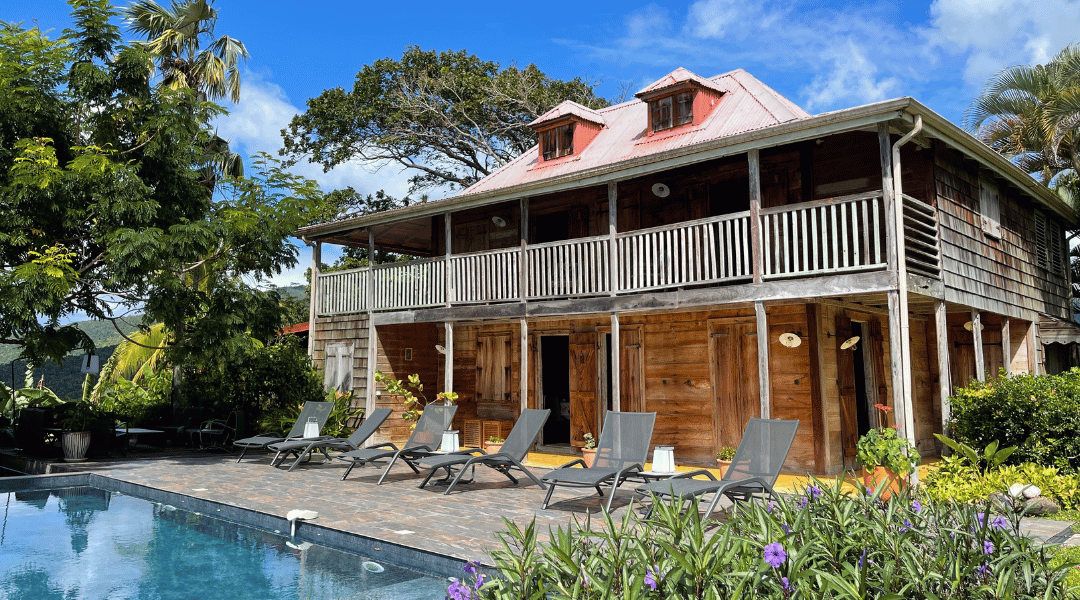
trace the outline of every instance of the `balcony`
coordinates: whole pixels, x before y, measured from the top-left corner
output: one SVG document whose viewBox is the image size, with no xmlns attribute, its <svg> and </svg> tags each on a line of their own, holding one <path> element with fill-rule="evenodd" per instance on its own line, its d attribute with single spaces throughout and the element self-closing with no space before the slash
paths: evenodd
<svg viewBox="0 0 1080 600">
<path fill-rule="evenodd" d="M 322 316 L 368 311 L 392 311 L 447 306 L 607 296 L 633 293 L 693 287 L 707 287 L 751 282 L 754 278 L 750 212 L 741 212 L 608 236 L 590 237 L 514 248 L 454 255 L 320 274 L 317 279 L 317 313 Z M 881 270 L 887 269 L 885 208 L 881 191 L 760 210 L 762 281 Z M 908 271 L 927 277 L 941 276 L 936 209 L 916 199 L 904 195 L 904 235 Z"/>
</svg>

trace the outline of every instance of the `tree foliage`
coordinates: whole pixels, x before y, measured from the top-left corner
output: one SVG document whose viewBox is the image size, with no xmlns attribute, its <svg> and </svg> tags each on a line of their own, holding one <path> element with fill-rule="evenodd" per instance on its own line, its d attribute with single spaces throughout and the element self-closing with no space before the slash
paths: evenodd
<svg viewBox="0 0 1080 600">
<path fill-rule="evenodd" d="M 111 22 L 119 13 L 104 0 L 71 0 L 75 26 L 57 40 L 10 23 L 0 28 L 0 224 L 0 342 L 16 344 L 30 361 L 57 360 L 74 348 L 92 349 L 94 343 L 75 326 L 60 323 L 79 312 L 96 319 L 112 319 L 129 310 L 141 310 L 144 324 L 163 323 L 174 357 L 212 360 L 215 354 L 255 337 L 269 340 L 280 323 L 277 295 L 256 291 L 243 281 L 270 276 L 296 263 L 295 251 L 287 239 L 308 217 L 321 195 L 313 182 L 286 173 L 273 157 L 257 158 L 254 176 L 224 178 L 215 197 L 205 184 L 206 150 L 214 136 L 207 123 L 222 110 L 189 88 L 152 85 L 153 56 L 141 45 L 121 45 L 119 29 Z"/>
<path fill-rule="evenodd" d="M 351 91 L 334 87 L 307 101 L 307 111 L 293 118 L 288 128 L 282 131 L 285 146 L 281 153 L 296 161 L 305 157 L 327 169 L 352 160 L 372 161 L 379 164 L 396 164 L 415 174 L 410 180 L 412 192 L 441 187 L 463 189 L 535 145 L 535 135 L 527 124 L 563 100 L 569 99 L 595 109 L 609 104 L 594 93 L 595 84 L 580 78 L 564 81 L 548 77 L 533 64 L 522 69 L 513 65 L 503 68 L 496 62 L 486 61 L 464 51 L 433 52 L 414 46 L 407 48 L 400 60 L 385 58 L 360 69 Z"/>
</svg>

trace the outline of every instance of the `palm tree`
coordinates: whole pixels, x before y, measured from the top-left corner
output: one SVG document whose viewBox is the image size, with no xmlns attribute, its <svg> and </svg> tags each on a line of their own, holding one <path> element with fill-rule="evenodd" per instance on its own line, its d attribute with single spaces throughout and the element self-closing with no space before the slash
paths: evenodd
<svg viewBox="0 0 1080 600">
<path fill-rule="evenodd" d="M 227 35 L 212 39 L 218 12 L 213 6 L 213 0 L 186 0 L 182 2 L 173 1 L 167 9 L 152 0 L 138 0 L 126 9 L 130 29 L 145 36 L 147 41 L 138 43 L 154 56 L 162 74 L 162 85 L 168 88 L 190 88 L 199 93 L 200 99 L 215 100 L 226 96 L 235 103 L 239 101 L 240 86 L 239 59 L 248 59 L 248 52 L 242 42 Z M 211 38 L 209 46 L 201 50 L 203 38 Z"/>
<path fill-rule="evenodd" d="M 1077 191 L 1077 175 L 1080 170 L 1080 47 L 1069 46 L 1044 65 L 1010 67 L 992 77 L 979 97 L 974 100 L 965 115 L 965 125 L 985 143 L 1049 186 L 1058 190 L 1066 200 L 1072 201 Z"/>
</svg>

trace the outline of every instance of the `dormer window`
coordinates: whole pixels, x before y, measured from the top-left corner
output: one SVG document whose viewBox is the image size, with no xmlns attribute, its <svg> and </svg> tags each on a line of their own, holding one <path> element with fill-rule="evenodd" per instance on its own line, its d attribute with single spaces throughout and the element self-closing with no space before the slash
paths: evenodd
<svg viewBox="0 0 1080 600">
<path fill-rule="evenodd" d="M 656 132 L 687 124 L 693 123 L 693 110 L 694 92 L 684 92 L 668 96 L 649 102 L 652 122 L 652 131 Z"/>
<path fill-rule="evenodd" d="M 550 160 L 572 154 L 574 150 L 573 145 L 574 123 L 570 123 L 565 125 L 554 127 L 541 133 L 542 154 L 544 160 Z"/>
</svg>

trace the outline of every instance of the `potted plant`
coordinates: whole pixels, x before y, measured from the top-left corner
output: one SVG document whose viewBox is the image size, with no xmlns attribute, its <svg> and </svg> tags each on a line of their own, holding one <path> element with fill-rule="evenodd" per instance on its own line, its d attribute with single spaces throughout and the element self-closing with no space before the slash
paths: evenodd
<svg viewBox="0 0 1080 600">
<path fill-rule="evenodd" d="M 722 478 L 726 473 L 736 452 L 736 448 L 729 446 L 722 446 L 716 456 L 718 469 Z"/>
<path fill-rule="evenodd" d="M 494 454 L 499 452 L 506 439 L 492 434 L 484 444 L 484 449 L 487 454 Z"/>
<path fill-rule="evenodd" d="M 587 467 L 592 467 L 595 458 L 597 442 L 591 432 L 586 432 L 584 435 L 585 445 L 582 450 L 583 459 Z"/>
<path fill-rule="evenodd" d="M 920 455 L 914 446 L 905 438 L 899 436 L 895 426 L 883 426 L 870 430 L 859 439 L 856 446 L 858 462 L 863 466 L 863 484 L 871 491 L 877 490 L 879 486 L 884 485 L 888 488 L 881 493 L 881 499 L 888 499 L 894 491 L 898 492 L 909 474 L 914 471 L 920 460 Z M 874 406 L 882 413 L 882 421 L 886 419 L 892 408 L 879 403 Z"/>
<path fill-rule="evenodd" d="M 81 401 L 74 404 L 68 411 L 67 416 L 63 420 L 62 446 L 64 454 L 64 460 L 68 462 L 78 462 L 86 460 L 86 454 L 90 444 L 91 435 L 90 430 L 93 423 L 99 416 L 99 412 L 94 405 L 87 401 Z"/>
</svg>

